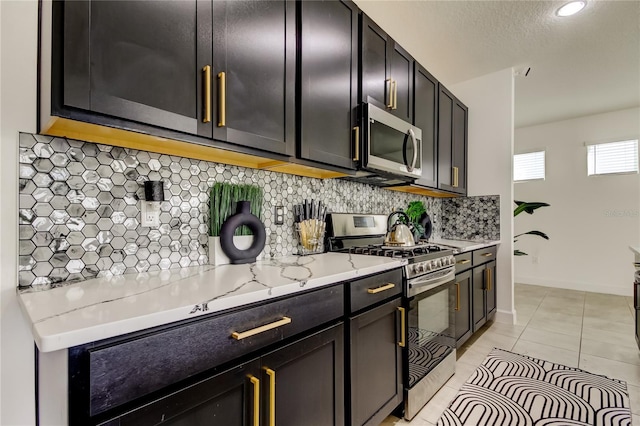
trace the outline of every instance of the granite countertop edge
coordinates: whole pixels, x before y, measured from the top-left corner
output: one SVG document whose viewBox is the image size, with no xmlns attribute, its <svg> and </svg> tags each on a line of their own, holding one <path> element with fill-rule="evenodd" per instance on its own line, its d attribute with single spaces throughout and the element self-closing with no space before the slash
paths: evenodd
<svg viewBox="0 0 640 426">
<path fill-rule="evenodd" d="M 406 259 L 396 259 L 334 253 L 309 256 L 289 256 L 242 265 L 201 266 L 162 271 L 97 278 L 45 291 L 29 292 L 18 291 L 19 303 L 31 328 L 35 343 L 41 352 L 50 352 L 198 317 L 325 286 L 400 267 L 407 263 Z M 132 308 L 137 303 L 143 304 L 139 312 Z M 296 273 L 310 276 L 295 278 Z M 171 300 L 174 294 L 178 295 L 178 300 Z"/>
</svg>

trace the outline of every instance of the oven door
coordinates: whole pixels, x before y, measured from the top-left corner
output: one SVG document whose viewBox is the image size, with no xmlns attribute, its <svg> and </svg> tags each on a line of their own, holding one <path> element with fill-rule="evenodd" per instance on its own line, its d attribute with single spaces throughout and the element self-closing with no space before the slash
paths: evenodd
<svg viewBox="0 0 640 426">
<path fill-rule="evenodd" d="M 455 303 L 456 297 L 454 276 L 449 273 L 442 277 L 436 285 L 425 285 L 425 290 L 408 299 L 408 331 L 407 342 L 408 364 L 405 369 L 405 383 L 410 389 L 423 378 L 455 350 Z M 413 283 L 413 289 L 419 289 L 420 277 L 408 282 L 410 287 Z"/>
<path fill-rule="evenodd" d="M 371 104 L 366 104 L 364 121 L 365 143 L 366 154 L 364 167 L 370 169 L 413 178 L 420 178 L 422 174 L 422 130 Z"/>
</svg>

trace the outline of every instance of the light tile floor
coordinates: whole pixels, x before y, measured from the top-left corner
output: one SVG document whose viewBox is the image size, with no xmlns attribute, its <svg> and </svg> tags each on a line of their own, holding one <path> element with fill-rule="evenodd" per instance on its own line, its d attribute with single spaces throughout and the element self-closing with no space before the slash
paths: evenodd
<svg viewBox="0 0 640 426">
<path fill-rule="evenodd" d="M 517 321 L 516 325 L 493 322 L 483 327 L 457 351 L 456 373 L 410 423 L 390 415 L 381 426 L 401 425 L 422 426 L 434 426 L 440 416 L 459 389 L 491 350 L 496 347 L 601 374 L 626 381 L 628 386 L 634 425 L 640 426 L 640 352 L 634 338 L 634 321 L 633 298 L 528 285 L 515 284 L 515 302 Z"/>
</svg>

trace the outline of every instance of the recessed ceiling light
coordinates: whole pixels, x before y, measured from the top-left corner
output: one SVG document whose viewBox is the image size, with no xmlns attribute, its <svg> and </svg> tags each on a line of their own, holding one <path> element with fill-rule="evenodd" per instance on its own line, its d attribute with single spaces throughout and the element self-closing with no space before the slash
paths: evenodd
<svg viewBox="0 0 640 426">
<path fill-rule="evenodd" d="M 561 7 L 557 10 L 556 14 L 561 17 L 565 17 L 570 16 L 577 13 L 583 9 L 586 5 L 586 1 L 580 0 L 582 1 L 573 1 L 566 4 Z"/>
</svg>

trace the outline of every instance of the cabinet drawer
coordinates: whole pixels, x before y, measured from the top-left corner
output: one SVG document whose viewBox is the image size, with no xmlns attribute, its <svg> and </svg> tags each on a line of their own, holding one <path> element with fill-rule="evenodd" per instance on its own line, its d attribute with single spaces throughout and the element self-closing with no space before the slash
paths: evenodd
<svg viewBox="0 0 640 426">
<path fill-rule="evenodd" d="M 86 385 L 89 389 L 89 415 L 93 416 L 132 400 L 282 340 L 341 317 L 344 311 L 344 285 L 336 285 L 242 310 L 171 327 L 136 339 L 86 350 L 84 358 L 88 364 L 88 376 Z M 73 351 L 84 349 L 80 347 L 71 349 L 73 358 Z"/>
<path fill-rule="evenodd" d="M 497 246 L 492 246 L 482 249 L 473 251 L 473 265 L 479 265 L 487 262 L 496 259 Z"/>
<path fill-rule="evenodd" d="M 464 271 L 472 266 L 472 252 L 466 252 L 455 255 L 455 269 L 456 273 Z"/>
<path fill-rule="evenodd" d="M 391 271 L 385 272 L 367 277 L 350 283 L 350 312 L 354 312 L 381 301 L 402 293 L 402 269 L 397 269 Z"/>
</svg>

